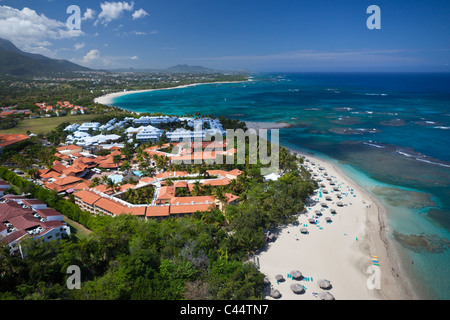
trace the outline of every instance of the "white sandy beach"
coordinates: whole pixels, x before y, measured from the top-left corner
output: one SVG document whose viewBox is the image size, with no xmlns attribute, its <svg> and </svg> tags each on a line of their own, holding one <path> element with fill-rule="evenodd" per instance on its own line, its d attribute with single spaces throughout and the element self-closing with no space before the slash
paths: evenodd
<svg viewBox="0 0 450 320">
<path fill-rule="evenodd" d="M 266 275 L 272 287 L 282 293 L 279 299 L 296 300 L 319 300 L 315 293 L 326 291 L 332 294 L 336 300 L 408 299 L 412 299 L 406 292 L 402 277 L 397 277 L 397 273 L 401 274 L 395 262 L 395 254 L 383 239 L 385 230 L 383 207 L 363 189 L 356 184 L 330 163 L 306 154 L 308 161 L 304 163 L 322 180 L 319 184 L 324 184 L 311 199 L 306 213 L 298 216 L 298 226 L 291 225 L 275 230 L 276 240 L 267 244 L 262 250 L 256 253 L 255 258 L 259 259 L 260 271 Z M 377 257 L 381 270 L 381 289 L 368 289 L 367 280 L 372 274 L 367 274 L 367 268 L 374 264 L 372 255 Z M 300 283 L 306 290 L 301 294 L 296 294 L 289 288 L 292 283 Z M 321 289 L 316 282 L 321 279 L 330 280 L 332 288 L 328 290 Z M 295 280 L 287 276 L 293 270 L 299 270 L 304 277 L 299 280 Z M 277 283 L 275 276 L 281 274 L 285 280 Z M 307 220 L 314 216 L 318 223 L 312 224 Z M 299 228 L 307 228 L 308 234 L 302 234 Z M 330 209 L 336 209 L 336 214 L 331 214 Z M 333 191 L 333 187 L 339 187 L 339 192 Z M 325 196 L 331 196 L 331 201 L 325 200 Z M 329 176 L 335 184 L 330 186 Z M 325 217 L 330 217 L 332 221 L 326 222 Z M 316 210 L 320 210 L 321 215 L 314 214 Z M 337 206 L 338 201 L 342 202 L 343 206 Z M 324 201 L 328 207 L 320 206 Z M 341 194 L 342 198 L 338 199 L 336 194 Z M 328 190 L 326 195 L 322 189 Z M 274 299 L 267 295 L 266 299 Z"/>
<path fill-rule="evenodd" d="M 244 82 L 242 81 L 232 81 L 228 82 L 225 81 L 221 82 L 215 82 L 197 83 L 185 85 L 182 85 L 174 87 L 165 88 L 151 89 L 141 90 L 127 91 L 123 91 L 111 93 L 98 97 L 94 99 L 94 102 L 97 103 L 105 105 L 111 105 L 113 99 L 121 96 L 126 95 L 145 92 L 149 92 L 159 90 L 168 90 L 184 88 L 201 85 L 210 84 L 218 84 L 235 83 Z"/>
</svg>

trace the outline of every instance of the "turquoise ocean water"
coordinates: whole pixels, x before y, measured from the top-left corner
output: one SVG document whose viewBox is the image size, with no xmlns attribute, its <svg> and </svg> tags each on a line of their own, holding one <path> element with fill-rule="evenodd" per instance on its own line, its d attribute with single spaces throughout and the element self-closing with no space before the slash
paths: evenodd
<svg viewBox="0 0 450 320">
<path fill-rule="evenodd" d="M 391 236 L 399 252 L 399 258 L 409 278 L 413 279 L 417 291 L 423 299 L 450 299 L 450 141 L 450 74 L 374 73 L 309 73 L 272 74 L 255 74 L 249 82 L 222 84 L 210 84 L 170 90 L 161 90 L 127 95 L 113 99 L 112 104 L 125 109 L 140 112 L 162 112 L 166 114 L 182 115 L 198 113 L 217 116 L 221 115 L 245 121 L 288 122 L 293 127 L 280 130 L 280 140 L 283 145 L 301 151 L 313 153 L 335 163 L 346 173 L 380 200 L 388 210 L 388 223 L 393 232 Z"/>
</svg>

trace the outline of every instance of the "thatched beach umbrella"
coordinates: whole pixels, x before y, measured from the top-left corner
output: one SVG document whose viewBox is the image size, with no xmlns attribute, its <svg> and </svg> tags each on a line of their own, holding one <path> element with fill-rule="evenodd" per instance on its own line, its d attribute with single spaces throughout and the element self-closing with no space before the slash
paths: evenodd
<svg viewBox="0 0 450 320">
<path fill-rule="evenodd" d="M 321 211 L 320 210 L 316 210 L 313 212 L 317 215 L 320 215 L 321 213 Z"/>
<path fill-rule="evenodd" d="M 284 281 L 284 277 L 280 274 L 279 274 L 275 276 L 275 279 L 280 282 Z"/>
<path fill-rule="evenodd" d="M 297 294 L 304 293 L 305 291 L 302 285 L 298 284 L 299 283 L 295 283 L 290 285 L 290 289 L 295 293 Z"/>
<path fill-rule="evenodd" d="M 290 272 L 290 273 L 292 277 L 292 278 L 297 279 L 302 277 L 302 273 L 298 270 L 294 270 Z"/>
<path fill-rule="evenodd" d="M 319 186 L 322 188 L 326 187 L 325 184 L 320 184 Z"/>
<path fill-rule="evenodd" d="M 308 229 L 306 228 L 300 228 L 300 232 L 304 234 L 307 234 L 308 233 Z"/>
<path fill-rule="evenodd" d="M 337 202 L 336 205 L 339 206 L 343 206 L 343 203 L 341 202 Z"/>
<path fill-rule="evenodd" d="M 328 201 L 331 201 L 332 200 L 331 196 L 327 196 L 324 198 Z"/>
<path fill-rule="evenodd" d="M 318 283 L 319 287 L 323 289 L 327 289 L 331 288 L 331 284 L 329 280 L 324 279 L 320 279 L 317 283 Z"/>
<path fill-rule="evenodd" d="M 321 204 L 322 207 L 327 207 L 328 206 L 327 203 L 323 202 Z"/>
<path fill-rule="evenodd" d="M 320 292 L 318 295 L 321 300 L 334 300 L 334 296 L 331 293 L 327 292 Z"/>
<path fill-rule="evenodd" d="M 274 298 L 278 298 L 281 297 L 281 293 L 277 290 L 276 289 L 272 289 L 270 293 L 270 297 Z"/>
<path fill-rule="evenodd" d="M 339 188 L 337 187 L 333 187 L 334 192 L 335 191 L 339 191 Z M 331 183 L 330 182 L 330 184 L 331 184 Z"/>
<path fill-rule="evenodd" d="M 266 277 L 264 277 L 263 281 L 265 285 L 266 285 L 270 284 L 270 280 Z"/>
<path fill-rule="evenodd" d="M 330 222 L 333 220 L 329 217 L 326 217 L 325 220 L 326 222 Z"/>
<path fill-rule="evenodd" d="M 328 194 L 328 190 L 324 189 L 323 188 L 322 193 L 327 194 Z"/>
<path fill-rule="evenodd" d="M 330 209 L 331 214 L 336 214 L 337 213 L 335 209 Z"/>
<path fill-rule="evenodd" d="M 331 181 L 333 179 L 330 177 L 325 178 L 329 181 Z"/>
<path fill-rule="evenodd" d="M 309 221 L 309 223 L 314 224 L 315 223 L 315 219 L 311 218 L 307 221 Z"/>
<path fill-rule="evenodd" d="M 329 183 L 330 185 L 334 185 L 336 184 L 332 181 L 330 181 Z"/>
</svg>

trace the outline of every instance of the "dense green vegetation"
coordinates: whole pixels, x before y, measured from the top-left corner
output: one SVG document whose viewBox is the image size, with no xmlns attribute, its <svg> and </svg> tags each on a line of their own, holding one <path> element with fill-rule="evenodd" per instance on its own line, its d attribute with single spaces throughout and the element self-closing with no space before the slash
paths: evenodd
<svg viewBox="0 0 450 320">
<path fill-rule="evenodd" d="M 120 195 L 121 199 L 128 202 L 132 204 L 147 204 L 151 203 L 153 196 L 155 188 L 152 184 L 148 186 L 135 189 L 128 189 L 127 191 Z"/>
</svg>

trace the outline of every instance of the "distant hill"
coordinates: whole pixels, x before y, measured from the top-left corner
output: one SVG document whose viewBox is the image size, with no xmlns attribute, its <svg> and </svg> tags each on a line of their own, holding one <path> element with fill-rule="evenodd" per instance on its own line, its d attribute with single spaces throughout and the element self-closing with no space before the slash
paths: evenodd
<svg viewBox="0 0 450 320">
<path fill-rule="evenodd" d="M 114 69 L 108 71 L 115 72 L 135 72 L 140 73 L 138 72 L 149 73 L 184 73 L 201 74 L 224 73 L 224 71 L 219 70 L 211 69 L 201 66 L 191 66 L 184 64 L 180 64 L 164 69 L 136 69 L 132 68 L 124 69 Z"/>
<path fill-rule="evenodd" d="M 21 76 L 29 76 L 40 75 L 52 72 L 62 72 L 85 71 L 92 71 L 90 69 L 65 60 L 52 59 L 39 54 L 35 54 L 24 52 L 17 48 L 11 41 L 0 38 L 0 74 L 7 74 Z"/>
<path fill-rule="evenodd" d="M 166 72 L 171 73 L 199 73 L 203 74 L 210 73 L 216 73 L 220 72 L 219 70 L 215 70 L 211 69 L 201 66 L 191 66 L 184 64 L 178 64 L 180 65 L 173 66 L 166 69 L 165 70 Z"/>
</svg>

